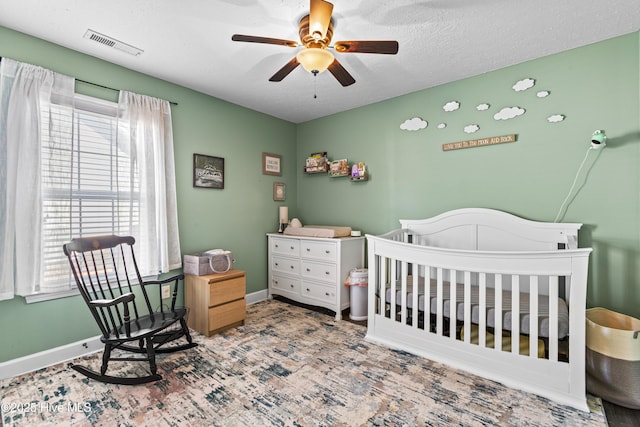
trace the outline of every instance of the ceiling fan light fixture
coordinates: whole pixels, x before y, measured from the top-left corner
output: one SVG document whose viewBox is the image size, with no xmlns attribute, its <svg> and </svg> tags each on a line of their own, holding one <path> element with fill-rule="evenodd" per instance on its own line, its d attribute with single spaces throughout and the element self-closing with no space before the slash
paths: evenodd
<svg viewBox="0 0 640 427">
<path fill-rule="evenodd" d="M 306 71 L 316 74 L 324 72 L 333 62 L 334 58 L 333 54 L 325 49 L 319 48 L 305 48 L 296 54 L 296 58 Z"/>
</svg>

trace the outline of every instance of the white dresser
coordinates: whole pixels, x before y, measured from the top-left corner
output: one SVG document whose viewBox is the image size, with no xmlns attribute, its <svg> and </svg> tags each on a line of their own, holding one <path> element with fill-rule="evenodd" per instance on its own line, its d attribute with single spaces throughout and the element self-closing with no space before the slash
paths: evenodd
<svg viewBox="0 0 640 427">
<path fill-rule="evenodd" d="M 335 320 L 342 320 L 341 312 L 350 306 L 349 299 L 349 290 L 344 282 L 350 270 L 364 267 L 364 237 L 321 238 L 297 237 L 273 233 L 268 235 L 269 253 L 269 296 L 278 295 L 306 304 L 324 307 L 335 312 Z"/>
</svg>

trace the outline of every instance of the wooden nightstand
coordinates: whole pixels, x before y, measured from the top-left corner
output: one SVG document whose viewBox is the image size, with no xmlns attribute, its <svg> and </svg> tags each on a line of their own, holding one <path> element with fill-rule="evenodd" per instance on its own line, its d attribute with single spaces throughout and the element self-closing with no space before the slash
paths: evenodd
<svg viewBox="0 0 640 427">
<path fill-rule="evenodd" d="M 209 337 L 213 334 L 229 327 L 243 325 L 245 320 L 246 312 L 246 288 L 245 271 L 231 270 L 225 273 L 198 276 L 192 275 L 185 275 L 185 304 L 190 310 L 187 323 L 189 327 Z"/>
</svg>

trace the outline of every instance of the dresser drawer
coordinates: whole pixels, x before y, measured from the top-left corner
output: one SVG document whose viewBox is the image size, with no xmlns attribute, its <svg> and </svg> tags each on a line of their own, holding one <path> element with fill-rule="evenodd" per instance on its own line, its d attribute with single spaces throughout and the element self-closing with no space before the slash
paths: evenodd
<svg viewBox="0 0 640 427">
<path fill-rule="evenodd" d="M 335 283 L 337 276 L 337 271 L 336 264 L 316 262 L 312 261 L 302 260 L 301 263 L 301 275 L 308 278 Z"/>
<path fill-rule="evenodd" d="M 296 274 L 296 275 L 300 273 L 300 261 L 297 259 L 293 259 L 273 256 L 271 263 L 271 269 L 278 272 L 292 274 Z"/>
<path fill-rule="evenodd" d="M 335 262 L 337 257 L 336 251 L 336 244 L 328 242 L 301 241 L 301 256 L 305 258 L 311 258 L 321 260 L 331 261 Z"/>
<path fill-rule="evenodd" d="M 301 295 L 306 297 L 325 302 L 334 303 L 336 300 L 336 290 L 334 286 L 330 286 L 306 281 L 302 281 Z"/>
<path fill-rule="evenodd" d="M 238 322 L 242 322 L 245 320 L 246 306 L 245 298 L 225 304 L 213 307 L 209 309 L 209 328 L 211 332 L 221 328 L 231 325 Z"/>
<path fill-rule="evenodd" d="M 300 241 L 295 239 L 273 238 L 270 241 L 270 247 L 271 253 L 283 255 L 288 256 L 296 257 L 300 256 Z"/>
<path fill-rule="evenodd" d="M 276 290 L 284 291 L 299 294 L 300 288 L 300 280 L 283 276 L 275 275 L 272 278 L 271 287 Z"/>
<path fill-rule="evenodd" d="M 210 294 L 209 301 L 211 306 L 222 304 L 231 301 L 243 298 L 245 297 L 246 291 L 245 276 L 235 278 L 210 284 L 209 289 Z"/>
</svg>

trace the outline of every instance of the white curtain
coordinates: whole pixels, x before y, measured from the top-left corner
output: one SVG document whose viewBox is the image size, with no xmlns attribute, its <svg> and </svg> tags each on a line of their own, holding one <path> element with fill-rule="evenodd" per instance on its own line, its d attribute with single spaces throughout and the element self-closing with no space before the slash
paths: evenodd
<svg viewBox="0 0 640 427">
<path fill-rule="evenodd" d="M 133 168 L 139 175 L 140 182 L 139 191 L 132 190 L 139 198 L 139 229 L 135 233 L 138 262 L 142 275 L 151 275 L 181 267 L 181 255 L 179 241 L 172 128 L 170 105 L 168 101 L 121 90 L 119 100 L 118 143 L 119 149 L 129 151 Z"/>
<path fill-rule="evenodd" d="M 28 295 L 38 291 L 42 273 L 39 262 L 42 257 L 42 215 L 41 195 L 42 187 L 40 170 L 41 160 L 41 143 L 44 132 L 50 133 L 51 142 L 60 138 L 59 129 L 51 125 L 49 109 L 53 97 L 58 105 L 73 105 L 74 79 L 37 66 L 23 63 L 3 57 L 0 66 L 0 165 L 0 250 L 0 300 L 12 298 L 16 295 Z"/>
</svg>

